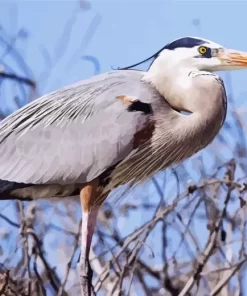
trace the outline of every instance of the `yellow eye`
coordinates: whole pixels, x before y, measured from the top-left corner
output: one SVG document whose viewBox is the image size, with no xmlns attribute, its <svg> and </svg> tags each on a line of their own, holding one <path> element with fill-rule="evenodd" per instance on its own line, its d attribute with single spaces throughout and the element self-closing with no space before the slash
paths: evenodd
<svg viewBox="0 0 247 296">
<path fill-rule="evenodd" d="M 200 54 L 205 54 L 207 52 L 207 48 L 205 46 L 201 46 L 201 48 L 200 46 L 198 50 Z"/>
</svg>

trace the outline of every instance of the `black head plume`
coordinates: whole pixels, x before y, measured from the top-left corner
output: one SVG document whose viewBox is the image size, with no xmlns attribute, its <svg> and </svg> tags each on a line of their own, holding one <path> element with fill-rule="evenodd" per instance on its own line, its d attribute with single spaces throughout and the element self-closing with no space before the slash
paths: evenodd
<svg viewBox="0 0 247 296">
<path fill-rule="evenodd" d="M 160 49 L 160 50 L 153 55 L 138 63 L 125 67 L 118 67 L 117 69 L 111 68 L 114 70 L 126 70 L 131 69 L 148 61 L 152 59 L 154 59 L 153 60 L 148 69 L 150 68 L 154 61 L 164 49 L 173 50 L 180 47 L 190 48 L 196 46 L 207 43 L 209 43 L 205 40 L 194 37 L 183 37 L 173 41 Z"/>
<path fill-rule="evenodd" d="M 148 58 L 147 57 L 144 61 L 143 59 L 142 61 L 132 65 L 125 67 L 119 67 L 116 69 L 113 70 L 124 70 L 131 69 L 148 61 L 152 59 L 153 57 L 153 60 L 151 64 L 152 64 L 154 60 L 158 57 L 159 53 L 165 48 L 163 48 L 157 52 L 153 55 Z M 150 64 L 149 68 L 151 66 Z"/>
</svg>

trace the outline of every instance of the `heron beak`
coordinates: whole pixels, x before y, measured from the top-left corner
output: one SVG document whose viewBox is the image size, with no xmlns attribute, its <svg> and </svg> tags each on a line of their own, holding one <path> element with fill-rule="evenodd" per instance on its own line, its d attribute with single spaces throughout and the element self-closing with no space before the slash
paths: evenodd
<svg viewBox="0 0 247 296">
<path fill-rule="evenodd" d="M 233 69 L 238 69 L 247 68 L 247 52 L 238 51 L 230 49 L 224 49 L 223 52 L 216 54 L 216 57 L 220 60 L 223 65 Z"/>
</svg>

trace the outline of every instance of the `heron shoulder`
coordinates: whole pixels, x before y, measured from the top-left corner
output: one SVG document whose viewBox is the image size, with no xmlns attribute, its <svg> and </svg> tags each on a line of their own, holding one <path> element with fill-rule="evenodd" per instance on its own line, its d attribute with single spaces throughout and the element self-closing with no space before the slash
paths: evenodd
<svg viewBox="0 0 247 296">
<path fill-rule="evenodd" d="M 122 96 L 131 96 L 139 99 L 141 98 L 143 102 L 148 103 L 152 100 L 152 95 L 154 91 L 151 87 L 145 86 L 141 81 L 144 71 L 126 70 L 116 70 L 97 75 L 87 79 L 83 80 L 77 82 L 51 92 L 42 96 L 19 109 L 0 122 L 0 133 L 6 131 L 6 129 L 11 130 L 15 129 L 20 123 L 23 127 L 25 120 L 42 122 L 43 120 L 48 122 L 50 117 L 52 122 L 58 112 L 61 116 L 57 117 L 56 121 L 59 121 L 59 117 L 63 121 L 69 116 L 71 120 L 65 122 L 72 122 L 73 114 L 75 115 L 83 114 L 85 120 L 101 110 L 105 110 L 110 106 L 117 102 L 117 97 Z"/>
</svg>

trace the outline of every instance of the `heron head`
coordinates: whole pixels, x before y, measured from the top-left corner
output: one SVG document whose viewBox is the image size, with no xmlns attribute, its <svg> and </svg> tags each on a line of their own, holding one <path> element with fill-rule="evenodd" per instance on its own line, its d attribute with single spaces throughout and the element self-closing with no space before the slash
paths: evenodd
<svg viewBox="0 0 247 296">
<path fill-rule="evenodd" d="M 156 65 L 160 63 L 160 66 L 165 66 L 171 68 L 175 67 L 201 70 L 213 72 L 214 71 L 233 70 L 247 68 L 247 53 L 235 50 L 228 49 L 223 47 L 223 46 L 206 39 L 199 38 L 193 37 L 184 37 L 173 41 L 165 46 L 159 51 L 155 57 L 154 61 Z"/>
<path fill-rule="evenodd" d="M 149 70 L 153 70 L 157 74 L 164 74 L 164 71 L 170 72 L 169 70 L 173 71 L 192 70 L 200 70 L 214 72 L 212 71 L 235 70 L 247 68 L 247 52 L 238 51 L 226 48 L 221 45 L 206 39 L 195 37 L 183 37 L 173 41 L 162 48 L 152 56 L 140 62 L 130 66 L 118 69 L 124 70 L 133 68 L 147 61 L 152 60 Z"/>
</svg>

